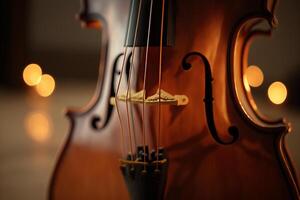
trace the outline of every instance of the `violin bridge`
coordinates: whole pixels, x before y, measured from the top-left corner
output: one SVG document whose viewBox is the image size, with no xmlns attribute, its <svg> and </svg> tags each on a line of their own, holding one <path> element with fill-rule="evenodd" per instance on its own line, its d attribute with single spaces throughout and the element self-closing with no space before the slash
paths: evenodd
<svg viewBox="0 0 300 200">
<path fill-rule="evenodd" d="M 147 97 L 148 98 L 144 99 L 144 90 L 141 90 L 141 91 L 134 93 L 136 92 L 132 92 L 129 94 L 124 94 L 118 95 L 118 100 L 126 102 L 127 101 L 134 103 L 138 103 L 143 104 L 141 103 L 150 104 L 159 104 L 159 103 L 163 104 L 179 106 L 183 106 L 188 104 L 189 100 L 187 96 L 185 95 L 172 95 L 169 93 L 161 89 L 160 96 L 159 98 L 159 89 L 154 95 Z M 111 105 L 114 105 L 115 107 L 115 97 L 111 97 L 110 101 Z"/>
</svg>

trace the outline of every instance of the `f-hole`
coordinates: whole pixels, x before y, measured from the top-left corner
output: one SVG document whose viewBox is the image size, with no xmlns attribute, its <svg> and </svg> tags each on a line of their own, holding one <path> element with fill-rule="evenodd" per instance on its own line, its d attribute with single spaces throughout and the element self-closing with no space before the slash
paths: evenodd
<svg viewBox="0 0 300 200">
<path fill-rule="evenodd" d="M 205 112 L 207 124 L 212 136 L 216 142 L 220 144 L 225 145 L 233 144 L 239 137 L 239 132 L 237 127 L 235 126 L 230 126 L 228 129 L 229 134 L 233 137 L 230 141 L 223 141 L 219 136 L 219 134 L 216 128 L 214 120 L 213 105 L 213 96 L 212 81 L 213 81 L 210 64 L 209 63 L 206 57 L 202 54 L 198 52 L 191 52 L 186 55 L 185 56 L 182 61 L 182 66 L 184 70 L 188 70 L 193 66 L 188 61 L 189 57 L 195 56 L 199 57 L 204 64 L 205 76 L 205 95 L 204 100 L 205 108 Z"/>
<path fill-rule="evenodd" d="M 105 117 L 98 115 L 94 115 L 91 120 L 91 125 L 94 130 L 100 130 L 104 128 L 108 123 L 111 117 L 113 109 L 114 109 L 112 105 L 109 103 L 109 99 L 105 102 L 108 102 L 108 107 L 107 116 Z M 121 71 L 117 70 L 117 65 L 119 60 L 123 55 L 123 53 L 120 53 L 115 59 L 113 64 L 113 68 L 111 82 L 111 86 L 109 98 L 115 96 L 115 86 L 116 76 L 117 78 L 120 74 L 120 72 Z M 105 121 L 102 126 L 99 126 L 99 122 L 100 124 L 102 119 L 105 119 Z"/>
</svg>

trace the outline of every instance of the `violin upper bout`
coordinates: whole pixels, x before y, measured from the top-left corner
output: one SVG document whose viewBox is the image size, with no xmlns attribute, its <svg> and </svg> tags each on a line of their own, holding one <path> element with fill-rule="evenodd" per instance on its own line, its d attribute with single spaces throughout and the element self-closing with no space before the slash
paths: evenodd
<svg viewBox="0 0 300 200">
<path fill-rule="evenodd" d="M 253 127 L 262 132 L 281 133 L 286 133 L 290 130 L 289 125 L 283 118 L 273 120 L 265 118 L 259 111 L 252 96 L 250 87 L 245 84 L 244 77 L 245 71 L 248 66 L 248 55 L 251 44 L 253 40 L 256 36 L 270 36 L 273 30 L 278 24 L 275 14 L 275 9 L 277 4 L 277 0 L 266 0 L 264 5 L 260 11 L 254 12 L 249 14 L 237 21 L 233 28 L 232 34 L 229 42 L 230 44 L 227 52 L 228 56 L 227 67 L 229 89 L 230 87 L 230 93 L 236 108 L 244 120 Z M 270 25 L 267 29 L 257 28 L 259 24 L 265 21 Z"/>
</svg>

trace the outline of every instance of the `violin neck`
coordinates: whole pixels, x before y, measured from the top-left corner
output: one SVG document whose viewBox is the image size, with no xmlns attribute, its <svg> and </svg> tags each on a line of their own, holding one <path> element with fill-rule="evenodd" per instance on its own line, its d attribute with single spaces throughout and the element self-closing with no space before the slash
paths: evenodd
<svg viewBox="0 0 300 200">
<path fill-rule="evenodd" d="M 147 46 L 147 40 L 149 34 L 149 46 L 159 46 L 160 44 L 161 25 L 162 7 L 162 0 L 132 0 L 131 2 L 130 11 L 129 15 L 127 28 L 128 38 L 124 45 L 129 47 L 136 46 L 140 47 Z M 163 29 L 163 46 L 173 46 L 175 38 L 175 6 L 176 2 L 173 0 L 165 0 L 164 26 Z"/>
</svg>

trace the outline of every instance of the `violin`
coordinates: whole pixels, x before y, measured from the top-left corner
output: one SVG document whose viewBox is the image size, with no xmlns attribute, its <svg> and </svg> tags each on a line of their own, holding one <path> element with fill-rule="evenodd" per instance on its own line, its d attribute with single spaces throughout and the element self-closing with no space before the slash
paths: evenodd
<svg viewBox="0 0 300 200">
<path fill-rule="evenodd" d="M 284 137 L 290 130 L 289 124 L 284 120 L 270 120 L 261 115 L 243 78 L 247 64 L 249 47 L 256 36 L 270 35 L 273 29 L 278 24 L 275 14 L 277 0 L 219 0 L 213 1 L 197 0 L 83 0 L 79 18 L 85 27 L 99 29 L 101 33 L 101 46 L 99 70 L 99 81 L 94 97 L 89 105 L 82 109 L 67 111 L 71 124 L 70 133 L 58 159 L 50 185 L 49 200 L 82 199 L 131 199 L 136 200 L 191 199 L 300 199 L 298 181 L 284 142 Z M 269 29 L 263 30 L 258 26 L 266 21 Z"/>
</svg>

